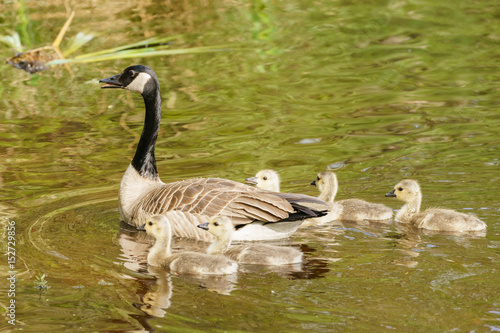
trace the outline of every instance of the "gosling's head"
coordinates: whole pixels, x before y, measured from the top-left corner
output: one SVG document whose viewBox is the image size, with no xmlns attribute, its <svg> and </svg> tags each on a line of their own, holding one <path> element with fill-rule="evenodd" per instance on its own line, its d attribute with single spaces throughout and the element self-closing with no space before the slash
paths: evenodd
<svg viewBox="0 0 500 333">
<path fill-rule="evenodd" d="M 202 229 L 206 230 L 212 234 L 217 238 L 226 237 L 231 236 L 234 231 L 234 227 L 230 218 L 231 217 L 218 215 L 211 218 L 208 223 L 199 224 L 198 227 Z"/>
<path fill-rule="evenodd" d="M 280 179 L 278 174 L 276 171 L 269 169 L 265 169 L 260 171 L 253 177 L 246 178 L 245 182 L 254 185 L 258 188 L 275 192 L 279 192 L 280 188 Z"/>
<path fill-rule="evenodd" d="M 166 217 L 162 215 L 155 215 L 157 216 L 152 216 L 147 219 L 145 224 L 138 228 L 136 229 L 146 231 L 147 234 L 156 238 L 160 237 L 167 229 L 168 227 L 168 223 L 169 223 Z"/>
<path fill-rule="evenodd" d="M 106 83 L 100 88 L 120 88 L 138 92 L 144 95 L 150 92 L 152 92 L 159 88 L 158 80 L 154 71 L 149 67 L 142 65 L 134 65 L 129 67 L 128 67 L 121 73 L 101 80 L 98 82 Z"/>
<path fill-rule="evenodd" d="M 395 185 L 394 189 L 385 195 L 387 197 L 395 197 L 399 200 L 406 202 L 411 202 L 416 200 L 421 197 L 421 192 L 420 187 L 417 181 L 409 179 L 405 179 Z"/>
<path fill-rule="evenodd" d="M 317 186 L 317 187 L 321 193 L 328 192 L 332 192 L 334 189 L 336 192 L 337 184 L 338 184 L 337 179 L 335 173 L 328 171 L 324 171 L 326 172 L 321 172 L 317 174 L 317 176 L 315 180 L 311 182 L 311 185 Z"/>
</svg>

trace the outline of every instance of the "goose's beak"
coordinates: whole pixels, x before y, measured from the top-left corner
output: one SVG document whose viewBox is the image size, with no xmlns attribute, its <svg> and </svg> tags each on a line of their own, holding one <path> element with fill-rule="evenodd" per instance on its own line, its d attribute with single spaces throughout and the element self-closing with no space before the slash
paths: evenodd
<svg viewBox="0 0 500 333">
<path fill-rule="evenodd" d="M 197 225 L 197 227 L 205 230 L 208 230 L 209 223 L 207 223 L 209 222 Z"/>
<path fill-rule="evenodd" d="M 138 227 L 137 228 L 138 231 L 146 231 L 145 226 L 147 224 L 144 224 Z"/>
<path fill-rule="evenodd" d="M 258 184 L 258 178 L 256 177 L 250 177 L 248 178 L 247 179 L 246 177 L 245 182 L 249 184 L 256 185 Z"/>
<path fill-rule="evenodd" d="M 393 190 L 385 194 L 385 197 L 396 197 L 395 192 L 395 190 Z"/>
<path fill-rule="evenodd" d="M 314 180 L 309 184 L 315 186 L 316 186 L 316 180 Z"/>
<path fill-rule="evenodd" d="M 120 76 L 120 74 L 118 74 L 108 78 L 102 79 L 98 82 L 102 83 L 106 83 L 101 87 L 102 89 L 107 88 L 123 88 L 123 86 L 118 80 L 118 79 Z"/>
</svg>

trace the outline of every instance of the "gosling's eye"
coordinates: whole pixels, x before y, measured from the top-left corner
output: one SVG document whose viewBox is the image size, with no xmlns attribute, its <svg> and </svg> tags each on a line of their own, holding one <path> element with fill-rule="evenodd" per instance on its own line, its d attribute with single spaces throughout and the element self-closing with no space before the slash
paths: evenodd
<svg viewBox="0 0 500 333">
<path fill-rule="evenodd" d="M 264 175 L 263 180 L 267 180 L 267 176 L 265 176 Z"/>
<path fill-rule="evenodd" d="M 213 225 L 215 226 L 219 226 L 219 223 L 218 222 L 214 222 Z"/>
<path fill-rule="evenodd" d="M 320 179 L 319 175 L 316 180 L 319 181 Z"/>
<path fill-rule="evenodd" d="M 148 225 L 151 226 L 153 225 L 153 222 L 149 221 L 151 222 L 148 222 Z"/>
<path fill-rule="evenodd" d="M 399 186 L 398 191 L 403 191 L 403 189 L 404 188 L 400 187 Z"/>
</svg>

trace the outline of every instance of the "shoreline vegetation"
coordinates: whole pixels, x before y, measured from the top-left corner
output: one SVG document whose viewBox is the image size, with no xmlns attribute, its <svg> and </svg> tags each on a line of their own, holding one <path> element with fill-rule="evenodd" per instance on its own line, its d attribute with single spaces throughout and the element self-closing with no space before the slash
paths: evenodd
<svg viewBox="0 0 500 333">
<path fill-rule="evenodd" d="M 6 59 L 6 63 L 14 67 L 28 72 L 32 74 L 47 70 L 54 66 L 63 64 L 72 77 L 74 77 L 73 73 L 68 64 L 77 63 L 85 63 L 107 61 L 121 59 L 143 57 L 153 57 L 171 55 L 200 53 L 228 51 L 234 50 L 237 46 L 233 45 L 224 45 L 206 46 L 177 49 L 171 49 L 171 47 L 176 41 L 181 39 L 183 35 L 179 35 L 160 37 L 154 37 L 109 49 L 79 55 L 72 58 L 67 58 L 95 38 L 95 35 L 78 32 L 70 41 L 69 45 L 62 51 L 60 45 L 75 15 L 74 10 L 68 18 L 59 32 L 53 43 L 49 46 L 40 47 L 22 52 L 23 48 L 19 35 L 16 31 L 11 35 L 0 36 L 0 41 L 8 45 L 17 52 L 15 55 Z"/>
</svg>

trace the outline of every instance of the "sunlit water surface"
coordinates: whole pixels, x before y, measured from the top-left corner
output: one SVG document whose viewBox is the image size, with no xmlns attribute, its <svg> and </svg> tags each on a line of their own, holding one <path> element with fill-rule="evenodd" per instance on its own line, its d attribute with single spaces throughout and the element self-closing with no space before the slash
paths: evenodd
<svg viewBox="0 0 500 333">
<path fill-rule="evenodd" d="M 0 329 L 31 332 L 142 331 L 406 331 L 500 331 L 499 127 L 498 48 L 500 40 L 499 9 L 495 1 L 406 1 L 319 1 L 209 1 L 173 2 L 114 1 L 73 3 L 76 14 L 67 38 L 81 31 L 98 35 L 83 51 L 91 52 L 154 36 L 184 35 L 173 47 L 232 44 L 234 49 L 223 52 L 72 65 L 74 80 L 63 67 L 32 75 L 1 65 L 0 136 L 0 212 L 2 219 L 2 251 L 7 253 L 7 223 L 16 222 L 16 326 L 8 324 L 8 256 L 2 257 L 0 300 L 3 314 Z M 282 175 L 282 190 L 317 195 L 317 189 L 309 184 L 318 172 L 328 168 L 337 171 L 340 183 L 339 199 L 357 197 L 399 209 L 401 202 L 383 196 L 402 178 L 414 178 L 421 182 L 424 194 L 423 207 L 438 206 L 475 214 L 489 225 L 486 235 L 427 234 L 395 224 L 336 224 L 301 230 L 288 240 L 279 243 L 300 248 L 306 256 L 303 265 L 275 268 L 244 266 L 236 276 L 220 278 L 193 278 L 148 268 L 144 262 L 151 240 L 120 222 L 117 198 L 118 182 L 131 159 L 142 128 L 143 103 L 139 95 L 121 91 L 102 91 L 97 81 L 135 63 L 144 63 L 155 69 L 161 82 L 164 112 L 156 153 L 160 175 L 165 182 L 192 177 L 221 177 L 241 181 L 263 168 L 274 168 Z M 68 15 L 64 1 L 1 3 L 0 35 L 18 31 L 28 48 L 50 44 Z M 34 287 L 39 275 L 45 274 L 49 289 L 42 293 Z M 202 248 L 207 245 L 177 240 L 175 249 Z M 4 59 L 15 52 L 4 46 L 0 52 Z"/>
</svg>

